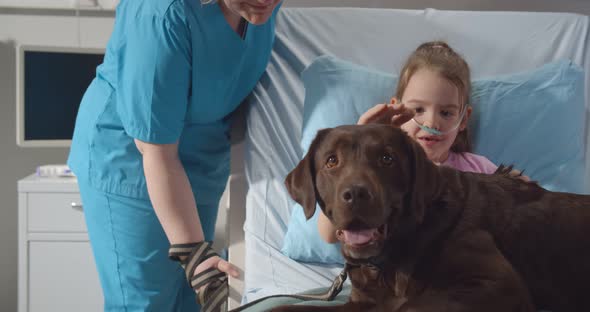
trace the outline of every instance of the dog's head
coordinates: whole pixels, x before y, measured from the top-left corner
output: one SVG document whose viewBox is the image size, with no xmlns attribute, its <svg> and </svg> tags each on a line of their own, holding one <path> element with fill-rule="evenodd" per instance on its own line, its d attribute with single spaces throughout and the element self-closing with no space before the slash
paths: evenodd
<svg viewBox="0 0 590 312">
<path fill-rule="evenodd" d="M 356 260 L 367 259 L 381 254 L 386 241 L 404 233 L 404 229 L 414 228 L 421 223 L 424 217 L 427 202 L 434 191 L 436 166 L 428 160 L 421 147 L 413 141 L 401 130 L 388 125 L 371 124 L 367 125 L 343 126 L 335 128 L 320 130 L 303 159 L 287 177 L 285 183 L 291 197 L 302 206 L 308 219 L 314 216 L 316 201 L 337 230 L 337 237 L 342 243 L 342 250 L 345 257 Z"/>
</svg>

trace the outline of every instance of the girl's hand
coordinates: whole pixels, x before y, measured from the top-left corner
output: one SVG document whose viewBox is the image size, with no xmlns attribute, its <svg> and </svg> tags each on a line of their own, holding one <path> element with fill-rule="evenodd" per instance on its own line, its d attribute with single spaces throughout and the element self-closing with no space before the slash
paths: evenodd
<svg viewBox="0 0 590 312">
<path fill-rule="evenodd" d="M 514 169 L 509 173 L 510 176 L 515 177 L 522 180 L 526 182 L 530 182 L 531 181 L 529 177 L 525 175 L 523 175 L 521 171 Z"/>
<path fill-rule="evenodd" d="M 365 124 L 374 123 L 389 124 L 395 127 L 399 127 L 403 124 L 411 119 L 415 115 L 414 111 L 406 107 L 400 103 L 396 103 L 394 99 L 391 104 L 378 104 L 371 108 L 362 115 L 361 116 L 358 121 L 357 124 L 361 125 Z"/>
</svg>

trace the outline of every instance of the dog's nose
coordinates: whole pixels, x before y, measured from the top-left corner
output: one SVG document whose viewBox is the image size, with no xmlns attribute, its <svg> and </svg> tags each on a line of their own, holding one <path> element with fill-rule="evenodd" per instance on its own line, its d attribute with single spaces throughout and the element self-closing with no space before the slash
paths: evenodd
<svg viewBox="0 0 590 312">
<path fill-rule="evenodd" d="M 364 202 L 370 201 L 372 199 L 372 195 L 366 186 L 362 185 L 353 185 L 343 191 L 341 195 L 342 200 L 346 203 L 349 204 Z"/>
</svg>

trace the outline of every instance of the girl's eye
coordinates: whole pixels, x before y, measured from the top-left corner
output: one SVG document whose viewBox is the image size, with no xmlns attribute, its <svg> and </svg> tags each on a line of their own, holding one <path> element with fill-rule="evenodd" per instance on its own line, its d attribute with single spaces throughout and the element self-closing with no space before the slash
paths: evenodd
<svg viewBox="0 0 590 312">
<path fill-rule="evenodd" d="M 382 165 L 387 166 L 391 166 L 393 163 L 393 156 L 392 156 L 389 154 L 384 154 L 383 156 L 382 154 L 380 161 Z"/>
<path fill-rule="evenodd" d="M 424 111 L 424 109 L 420 107 L 418 107 L 414 109 L 416 113 L 423 113 Z"/>
<path fill-rule="evenodd" d="M 326 161 L 326 165 L 325 163 L 326 168 L 330 169 L 333 168 L 338 165 L 338 159 L 335 155 L 330 155 Z"/>
<path fill-rule="evenodd" d="M 441 115 L 444 117 L 451 117 L 453 115 L 452 112 L 448 111 L 441 111 Z"/>
</svg>

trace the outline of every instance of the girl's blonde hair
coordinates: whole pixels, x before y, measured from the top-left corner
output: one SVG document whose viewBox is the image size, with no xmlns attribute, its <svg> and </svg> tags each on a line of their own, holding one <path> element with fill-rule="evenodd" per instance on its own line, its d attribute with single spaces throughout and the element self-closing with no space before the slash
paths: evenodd
<svg viewBox="0 0 590 312">
<path fill-rule="evenodd" d="M 461 109 L 467 109 L 471 88 L 470 70 L 466 61 L 445 42 L 441 41 L 433 41 L 421 44 L 409 57 L 402 69 L 396 92 L 396 97 L 401 100 L 410 79 L 418 70 L 425 68 L 439 74 L 455 86 L 458 90 Z M 468 126 L 464 130 L 459 132 L 450 150 L 458 153 L 465 152 L 471 152 L 471 142 L 468 130 Z"/>
</svg>

